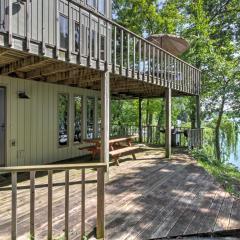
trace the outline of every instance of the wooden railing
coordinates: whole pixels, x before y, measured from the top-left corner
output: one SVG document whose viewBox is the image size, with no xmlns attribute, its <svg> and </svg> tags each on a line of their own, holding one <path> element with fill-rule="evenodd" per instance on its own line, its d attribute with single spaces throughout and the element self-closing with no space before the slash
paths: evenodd
<svg viewBox="0 0 240 240">
<path fill-rule="evenodd" d="M 139 36 L 118 24 L 110 19 L 108 19 L 85 6 L 73 0 L 47 0 L 53 2 L 45 5 L 40 8 L 35 1 L 20 1 L 14 3 L 14 8 L 21 12 L 21 16 L 16 17 L 18 13 L 16 12 L 14 17 L 8 12 L 12 12 L 12 0 L 6 1 L 0 1 L 3 9 L 8 9 L 0 12 L 0 33 L 7 37 L 0 39 L 0 44 L 7 45 L 13 48 L 35 54 L 62 60 L 101 70 L 108 70 L 117 75 L 140 80 L 165 87 L 169 87 L 176 90 L 190 94 L 199 95 L 200 91 L 200 85 L 201 73 L 198 69 L 154 44 Z M 66 16 L 68 22 L 67 37 L 68 39 L 65 48 L 61 45 L 60 38 L 60 16 Z M 38 13 L 38 18 L 30 14 L 33 7 Z M 76 33 L 76 26 L 73 25 L 77 23 L 80 27 L 79 34 Z M 78 35 L 77 48 L 74 43 L 76 37 Z M 50 8 L 46 11 L 47 5 L 56 7 Z M 47 18 L 46 14 L 57 17 Z M 39 31 L 39 34 L 33 34 L 35 30 Z M 14 27 L 22 24 L 25 26 Z M 20 7 L 16 7 L 17 3 Z M 21 22 L 17 19 L 21 18 Z M 120 90 L 122 86 L 118 86 Z"/>
<path fill-rule="evenodd" d="M 175 127 L 172 131 L 172 145 L 174 146 L 194 148 L 197 147 L 201 147 L 203 143 L 203 129 L 194 129 L 179 127 Z M 142 142 L 144 143 L 151 144 L 155 144 L 164 146 L 165 144 L 165 129 L 158 126 L 154 126 L 150 125 L 148 126 L 142 126 Z M 140 135 L 139 131 L 139 127 L 135 125 L 112 125 L 111 128 L 111 136 L 119 136 L 136 135 Z M 140 140 L 139 138 L 138 141 Z"/>
<path fill-rule="evenodd" d="M 202 147 L 203 145 L 203 134 L 204 132 L 202 128 L 200 129 L 189 129 L 188 132 L 188 146 L 189 148 Z"/>
<path fill-rule="evenodd" d="M 35 239 L 35 176 L 36 172 L 48 172 L 48 239 L 53 239 L 52 232 L 53 221 L 52 220 L 52 211 L 53 189 L 53 173 L 60 170 L 65 172 L 65 207 L 65 229 L 65 234 L 64 239 L 68 239 L 70 230 L 69 227 L 69 197 L 70 171 L 74 169 L 81 170 L 82 174 L 81 185 L 81 197 L 82 195 L 81 204 L 81 239 L 83 239 L 85 232 L 85 169 L 97 169 L 97 238 L 101 239 L 104 238 L 105 231 L 104 222 L 104 175 L 106 164 L 102 163 L 91 163 L 87 164 L 78 164 L 54 165 L 50 165 L 15 167 L 6 167 L 0 168 L 0 173 L 11 173 L 12 191 L 12 205 L 11 209 L 12 214 L 11 229 L 11 236 L 12 240 L 17 239 L 17 196 L 18 198 L 17 189 L 17 177 L 18 173 L 26 172 L 30 174 L 30 204 L 30 221 L 29 230 L 31 239 Z"/>
</svg>

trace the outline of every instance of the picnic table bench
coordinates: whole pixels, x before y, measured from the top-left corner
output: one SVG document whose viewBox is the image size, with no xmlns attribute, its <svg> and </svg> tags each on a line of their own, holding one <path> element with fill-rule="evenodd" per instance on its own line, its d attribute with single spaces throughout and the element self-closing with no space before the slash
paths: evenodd
<svg viewBox="0 0 240 240">
<path fill-rule="evenodd" d="M 121 156 L 130 154 L 132 155 L 134 159 L 136 159 L 135 155 L 136 151 L 140 148 L 137 146 L 132 146 L 132 141 L 138 137 L 139 136 L 133 135 L 135 136 L 128 136 L 124 137 L 112 138 L 109 141 L 109 154 L 111 158 L 115 161 L 116 165 L 119 165 L 119 161 L 118 161 Z M 100 153 L 101 142 L 101 138 L 97 138 L 93 139 L 87 139 L 83 141 L 92 145 L 80 147 L 79 149 L 82 150 L 87 150 L 91 152 L 92 154 L 92 159 L 94 160 L 97 154 Z"/>
</svg>

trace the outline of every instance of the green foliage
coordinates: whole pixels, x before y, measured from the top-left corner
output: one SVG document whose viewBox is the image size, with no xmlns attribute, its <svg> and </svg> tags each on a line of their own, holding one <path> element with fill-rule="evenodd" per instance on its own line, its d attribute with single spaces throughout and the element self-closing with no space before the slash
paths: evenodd
<svg viewBox="0 0 240 240">
<path fill-rule="evenodd" d="M 225 190 L 237 197 L 240 197 L 240 172 L 233 166 L 231 164 L 221 163 L 215 159 L 213 159 L 209 157 L 209 153 L 204 150 L 196 150 L 192 152 L 193 157 L 197 160 L 200 166 L 201 166 L 217 179 L 216 180 L 225 188 Z"/>
<path fill-rule="evenodd" d="M 236 147 L 237 139 L 236 121 L 240 118 L 240 55 L 239 49 L 240 31 L 240 0 L 198 0 L 194 1 L 182 0 L 165 0 L 161 1 L 155 0 L 114 0 L 113 8 L 114 18 L 116 21 L 140 35 L 145 36 L 156 33 L 171 33 L 183 36 L 189 41 L 191 48 L 181 57 L 188 62 L 194 65 L 202 70 L 202 94 L 201 98 L 202 108 L 202 118 L 203 122 L 208 122 L 202 126 L 207 128 L 208 133 L 211 139 L 208 140 L 207 153 L 213 156 L 219 152 L 223 157 L 222 161 L 226 160 L 230 153 L 234 151 Z M 173 115 L 172 125 L 176 125 L 177 118 L 186 121 L 186 126 L 193 126 L 195 107 L 195 103 L 191 97 L 187 98 L 174 98 L 172 111 Z M 164 125 L 164 105 L 162 100 L 147 100 L 143 102 L 144 122 L 147 124 L 153 124 Z M 119 117 L 119 122 L 137 123 L 138 113 L 137 101 L 133 103 L 121 103 L 121 112 L 124 117 Z M 114 122 L 118 118 L 115 115 Z M 129 114 L 133 116 L 125 116 Z M 220 147 L 225 150 L 223 152 Z"/>
</svg>

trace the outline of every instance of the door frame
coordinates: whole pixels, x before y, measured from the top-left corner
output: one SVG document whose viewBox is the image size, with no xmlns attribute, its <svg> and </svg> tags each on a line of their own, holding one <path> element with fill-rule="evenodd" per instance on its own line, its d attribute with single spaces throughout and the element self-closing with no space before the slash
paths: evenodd
<svg viewBox="0 0 240 240">
<path fill-rule="evenodd" d="M 3 166 L 1 167 L 5 167 L 7 164 L 7 86 L 5 85 L 0 85 L 0 88 L 3 89 L 4 89 L 4 125 L 5 123 L 4 132 L 4 157 Z"/>
</svg>

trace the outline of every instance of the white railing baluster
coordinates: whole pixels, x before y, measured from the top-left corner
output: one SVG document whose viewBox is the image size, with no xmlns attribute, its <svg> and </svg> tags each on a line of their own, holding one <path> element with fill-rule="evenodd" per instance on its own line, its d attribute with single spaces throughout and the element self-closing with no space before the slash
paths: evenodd
<svg viewBox="0 0 240 240">
<path fill-rule="evenodd" d="M 114 59 L 113 63 L 114 67 L 114 73 L 116 73 L 117 59 L 117 28 L 118 27 L 114 26 Z"/>
<path fill-rule="evenodd" d="M 88 47 L 89 45 L 88 54 L 88 66 L 91 66 L 92 64 L 92 46 L 93 48 L 92 44 L 93 40 L 92 42 L 93 38 L 92 40 L 93 36 L 92 31 L 92 15 L 90 12 L 89 17 L 89 21 L 88 36 Z"/>
<path fill-rule="evenodd" d="M 133 38 L 133 62 L 132 73 L 132 77 L 135 78 L 135 74 L 136 60 L 136 39 L 134 35 Z"/>
<path fill-rule="evenodd" d="M 12 21 L 12 13 L 11 15 L 12 11 L 12 0 L 8 0 L 8 44 L 10 48 L 12 45 L 12 24 L 13 26 Z"/>
<path fill-rule="evenodd" d="M 97 65 L 98 69 L 100 69 L 101 57 L 101 32 L 100 34 L 101 28 L 101 22 L 100 24 L 101 19 L 99 18 L 98 19 L 97 35 L 97 40 L 98 38 L 97 43 Z"/>
<path fill-rule="evenodd" d="M 152 60 L 152 83 L 156 83 L 154 82 L 155 80 L 155 76 L 156 78 L 155 74 L 156 70 L 155 72 L 155 56 L 156 58 L 155 53 L 155 47 L 152 47 L 152 55 L 153 53 Z"/>
<path fill-rule="evenodd" d="M 145 80 L 146 66 L 146 42 L 144 42 L 143 51 L 143 80 Z"/>
<path fill-rule="evenodd" d="M 167 87 L 168 86 L 167 79 L 167 74 L 168 60 L 168 56 L 164 51 L 163 55 L 164 53 L 164 86 Z"/>
<path fill-rule="evenodd" d="M 122 75 L 123 69 L 123 64 L 124 64 L 123 60 L 124 56 L 123 57 L 124 45 L 123 47 L 124 43 L 124 33 L 122 29 L 121 30 L 121 34 L 120 38 L 121 36 L 120 43 L 120 50 L 121 48 L 120 53 L 120 71 L 121 71 L 120 75 Z"/>
<path fill-rule="evenodd" d="M 41 51 L 42 55 L 45 55 L 46 50 L 45 47 L 46 49 L 45 41 L 46 43 L 45 34 L 45 30 L 46 32 L 45 25 L 45 20 L 44 22 L 45 17 L 44 12 L 45 14 L 44 9 L 45 5 L 43 4 L 46 2 L 42 1 L 42 11 L 41 15 L 42 19 L 41 18 L 42 27 L 41 32 L 42 30 L 42 38 L 41 47 Z M 57 20 L 56 23 L 57 25 Z"/>
<path fill-rule="evenodd" d="M 142 52 L 141 43 L 141 39 L 138 40 L 139 50 L 138 48 L 139 53 L 139 57 L 138 61 L 139 59 L 138 64 L 138 77 L 140 80 L 141 76 L 141 58 Z"/>
<path fill-rule="evenodd" d="M 59 16 L 59 1 L 57 0 L 55 0 L 55 5 L 56 3 L 55 9 L 56 19 L 55 34 L 56 47 L 55 48 L 55 57 L 58 58 L 59 54 L 60 37 L 60 31 Z"/>
<path fill-rule="evenodd" d="M 106 23 L 106 36 L 105 47 L 106 51 L 105 49 L 106 53 L 105 66 L 105 70 L 107 71 L 109 67 L 109 59 L 110 53 L 111 53 L 109 49 L 112 47 L 110 47 L 111 45 L 109 35 L 110 35 L 109 32 L 109 25 L 107 21 Z"/>
<path fill-rule="evenodd" d="M 30 16 L 30 0 L 27 0 L 26 3 L 26 50 L 29 51 L 30 49 L 30 41 L 31 35 L 30 31 L 31 29 L 30 25 L 31 27 Z"/>
<path fill-rule="evenodd" d="M 150 81 L 151 69 L 151 46 L 152 45 L 148 44 L 148 77 L 147 75 L 148 83 Z"/>
<path fill-rule="evenodd" d="M 127 37 L 127 78 L 129 76 L 130 64 L 130 37 L 128 32 Z"/>
<path fill-rule="evenodd" d="M 159 67 L 160 61 L 160 51 L 161 50 L 157 49 L 157 84 L 160 85 L 160 77 L 159 79 L 160 73 L 160 65 Z"/>
<path fill-rule="evenodd" d="M 78 38 L 79 44 L 78 61 L 78 62 L 81 66 L 82 58 L 81 52 L 82 48 L 82 45 L 81 36 L 83 40 L 84 39 L 84 35 L 83 37 L 82 34 L 81 28 L 82 30 L 81 21 L 81 13 L 82 15 L 81 7 L 79 7 L 79 34 Z"/>
</svg>

